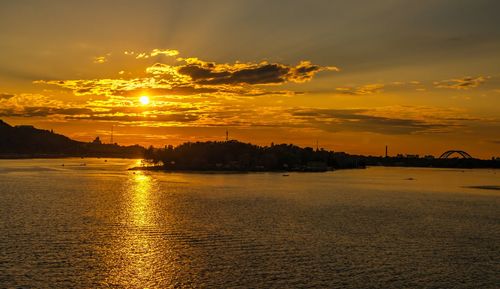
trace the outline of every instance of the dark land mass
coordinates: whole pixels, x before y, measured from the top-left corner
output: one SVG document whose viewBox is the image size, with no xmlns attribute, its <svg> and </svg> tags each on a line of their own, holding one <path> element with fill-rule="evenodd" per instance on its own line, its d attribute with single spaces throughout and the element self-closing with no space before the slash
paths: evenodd
<svg viewBox="0 0 500 289">
<path fill-rule="evenodd" d="M 146 150 L 144 158 L 149 165 L 141 169 L 175 171 L 179 170 L 188 171 L 300 171 L 319 172 L 336 169 L 364 168 L 368 166 L 398 166 L 421 167 L 456 168 L 500 168 L 500 160 L 483 160 L 471 158 L 467 159 L 463 158 L 435 159 L 428 156 L 422 159 L 417 156 L 407 157 L 380 157 L 352 155 L 341 152 L 328 151 L 323 149 L 314 149 L 310 147 L 303 148 L 290 144 L 282 144 L 267 146 L 261 146 L 230 140 L 231 141 L 185 143 L 176 147 L 170 146 L 160 149 L 151 147 Z"/>
<path fill-rule="evenodd" d="M 357 157 L 363 160 L 363 163 L 368 166 L 384 166 L 407 167 L 425 167 L 448 168 L 500 168 L 500 159 L 498 158 L 487 160 L 472 158 L 460 158 L 456 157 L 450 158 L 435 158 L 431 156 L 422 157 L 414 156 L 379 157 L 375 156 L 350 156 L 353 157 Z"/>
<path fill-rule="evenodd" d="M 104 144 L 97 138 L 91 142 L 80 142 L 48 130 L 37 129 L 32 126 L 11 126 L 0 120 L 0 158 L 48 158 L 71 157 L 143 158 L 145 166 L 134 169 L 178 171 L 195 171 L 218 172 L 226 171 L 237 172 L 262 171 L 304 171 L 319 172 L 337 169 L 364 168 L 368 166 L 397 166 L 420 167 L 459 168 L 500 168 L 500 159 L 487 160 L 456 158 L 441 159 L 430 157 L 421 158 L 413 156 L 384 157 L 353 155 L 342 152 L 337 152 L 307 147 L 303 148 L 290 144 L 281 144 L 266 146 L 259 146 L 234 140 L 224 141 L 194 142 L 185 143 L 175 147 L 169 145 L 162 148 L 149 147 L 148 149 L 138 145 L 128 146 L 121 146 L 117 144 Z"/>
<path fill-rule="evenodd" d="M 232 140 L 227 141 L 191 142 L 182 144 L 176 147 L 170 146 L 159 149 L 151 147 L 146 150 L 144 158 L 153 167 L 148 169 L 182 170 L 193 171 L 274 171 L 324 171 L 342 168 L 354 168 L 365 167 L 356 160 L 341 163 L 335 160 L 335 152 L 323 150 L 314 150 L 308 147 L 304 148 L 289 144 L 283 144 L 267 146 L 259 146 Z"/>
<path fill-rule="evenodd" d="M 73 140 L 63 135 L 47 130 L 38 129 L 31 126 L 11 126 L 0 119 L 0 158 L 46 158 L 69 157 L 105 157 L 128 158 L 142 158 L 145 150 L 142 146 L 137 145 L 131 146 L 122 146 L 115 144 L 104 144 L 97 138 L 92 142 L 82 142 Z"/>
</svg>

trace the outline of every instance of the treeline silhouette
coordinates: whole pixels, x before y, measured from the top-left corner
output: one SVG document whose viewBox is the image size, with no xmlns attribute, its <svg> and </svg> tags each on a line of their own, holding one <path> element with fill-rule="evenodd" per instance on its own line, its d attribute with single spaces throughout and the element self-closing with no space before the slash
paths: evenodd
<svg viewBox="0 0 500 289">
<path fill-rule="evenodd" d="M 66 157 L 70 156 L 81 157 L 112 157 L 135 158 L 142 158 L 146 149 L 139 145 L 129 146 L 122 146 L 115 144 L 102 144 L 98 138 L 92 142 L 82 142 L 73 140 L 63 135 L 58 134 L 48 130 L 37 129 L 32 126 L 11 126 L 0 119 L 0 157 L 7 158 L 42 157 Z"/>
<path fill-rule="evenodd" d="M 244 171 L 325 171 L 333 169 L 363 168 L 368 166 L 431 167 L 444 168 L 500 168 L 500 160 L 496 159 L 489 160 L 456 158 L 442 159 L 438 158 L 402 157 L 389 157 L 354 155 L 308 147 L 302 148 L 292 144 L 282 144 L 266 146 L 260 146 L 231 140 L 228 141 L 188 142 L 175 147 L 170 145 L 163 148 L 150 147 L 145 151 L 144 160 L 153 166 L 146 169 L 185 170 Z"/>
<path fill-rule="evenodd" d="M 366 166 L 398 166 L 421 167 L 464 168 L 500 168 L 500 159 L 496 158 L 489 160 L 453 158 L 447 159 L 410 157 L 406 156 L 388 157 L 353 155 L 308 147 L 302 148 L 292 144 L 282 144 L 266 146 L 259 146 L 234 140 L 226 141 L 188 142 L 175 147 L 170 145 L 163 148 L 150 147 L 146 149 L 140 145 L 126 146 L 121 146 L 117 144 L 103 144 L 98 137 L 93 142 L 82 142 L 73 140 L 63 135 L 47 130 L 38 129 L 31 126 L 12 126 L 0 120 L 0 158 L 67 157 L 101 157 L 142 158 L 152 166 L 145 169 L 178 170 L 200 170 L 239 171 L 324 171 L 332 169 L 357 168 L 362 168 Z"/>
<path fill-rule="evenodd" d="M 340 157 L 346 155 L 320 149 L 314 149 L 309 147 L 303 148 L 290 144 L 282 144 L 266 146 L 261 146 L 232 140 L 228 141 L 188 142 L 175 147 L 170 145 L 159 149 L 150 146 L 145 152 L 144 158 L 150 163 L 168 170 L 220 170 L 243 171 L 324 171 L 336 168 L 352 168 L 365 166 L 360 162 L 346 159 Z"/>
</svg>

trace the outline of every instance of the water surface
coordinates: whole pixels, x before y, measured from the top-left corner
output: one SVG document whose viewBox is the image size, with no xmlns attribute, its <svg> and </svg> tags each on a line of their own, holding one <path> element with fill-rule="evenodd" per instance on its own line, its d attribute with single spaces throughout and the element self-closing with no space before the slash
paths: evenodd
<svg viewBox="0 0 500 289">
<path fill-rule="evenodd" d="M 500 191 L 487 188 L 500 186 L 500 171 L 402 168 L 369 168 L 365 170 L 346 170 L 323 173 L 290 173 L 288 178 L 278 173 L 221 174 L 134 172 L 125 170 L 137 164 L 134 160 L 77 159 L 37 160 L 0 160 L 0 288 L 167 288 L 171 287 L 220 288 L 409 288 L 496 288 L 500 282 Z"/>
</svg>

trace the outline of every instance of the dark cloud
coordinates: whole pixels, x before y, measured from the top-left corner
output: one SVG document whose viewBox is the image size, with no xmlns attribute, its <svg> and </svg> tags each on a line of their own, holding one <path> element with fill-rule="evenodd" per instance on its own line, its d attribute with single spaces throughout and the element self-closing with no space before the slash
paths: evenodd
<svg viewBox="0 0 500 289">
<path fill-rule="evenodd" d="M 337 70 L 337 68 L 314 65 L 307 61 L 302 62 L 296 66 L 292 66 L 276 63 L 262 62 L 258 64 L 246 63 L 224 64 L 217 64 L 213 62 L 207 62 L 193 58 L 184 60 L 188 63 L 177 67 L 177 71 L 181 74 L 189 76 L 194 83 L 205 85 L 240 85 L 245 84 L 249 85 L 268 84 L 279 84 L 287 82 L 303 82 L 311 80 L 314 75 L 319 72 L 325 70 Z"/>
<path fill-rule="evenodd" d="M 431 123 L 416 119 L 395 118 L 382 116 L 373 115 L 374 111 L 367 109 L 299 109 L 290 111 L 292 116 L 299 119 L 315 125 L 320 128 L 327 131 L 337 131 L 346 130 L 372 132 L 386 134 L 407 134 L 441 132 L 447 132 L 450 128 L 458 126 L 456 124 L 433 122 Z"/>
<path fill-rule="evenodd" d="M 134 122 L 138 121 L 157 122 L 176 122 L 180 123 L 193 122 L 198 120 L 199 116 L 195 114 L 179 113 L 171 113 L 173 114 L 159 115 L 110 115 L 106 115 L 96 114 L 85 116 L 67 116 L 66 119 L 83 120 L 106 121 L 113 121 Z"/>
<path fill-rule="evenodd" d="M 137 96 L 145 94 L 151 96 L 173 95 L 177 95 L 184 96 L 218 92 L 219 90 L 215 88 L 203 87 L 198 87 L 186 85 L 184 86 L 176 86 L 169 88 L 148 88 L 128 90 L 127 89 L 121 90 L 111 90 L 111 94 L 117 96 Z"/>
<path fill-rule="evenodd" d="M 9 99 L 15 96 L 14 94 L 0 93 L 0 100 L 5 99 Z"/>
<path fill-rule="evenodd" d="M 129 107 L 125 106 L 119 107 L 103 107 L 95 106 L 95 108 L 99 109 L 99 112 L 103 114 L 135 114 L 147 112 L 148 113 L 157 113 L 170 112 L 168 113 L 177 112 L 191 112 L 199 110 L 195 107 L 185 107 L 173 105 L 165 105 L 167 106 L 146 107 L 148 108 L 140 107 Z M 91 114 L 96 114 L 98 113 L 93 111 Z"/>
<path fill-rule="evenodd" d="M 439 88 L 444 88 L 460 90 L 466 90 L 468 89 L 477 87 L 483 84 L 489 77 L 479 76 L 477 77 L 466 77 L 446 80 L 434 82 L 434 85 Z"/>
<path fill-rule="evenodd" d="M 43 117 L 55 115 L 70 115 L 89 114 L 93 112 L 90 108 L 68 108 L 46 107 L 41 107 L 35 106 L 31 107 L 29 106 L 25 106 L 20 109 L 16 109 L 10 108 L 0 109 L 0 116 L 9 117 Z"/>
</svg>

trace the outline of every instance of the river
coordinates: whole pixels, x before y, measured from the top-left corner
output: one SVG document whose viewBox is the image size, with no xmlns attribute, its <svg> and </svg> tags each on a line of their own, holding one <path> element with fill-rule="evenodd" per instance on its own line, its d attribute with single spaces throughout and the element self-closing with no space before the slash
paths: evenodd
<svg viewBox="0 0 500 289">
<path fill-rule="evenodd" d="M 500 278 L 500 170 L 467 170 L 420 168 L 393 168 L 373 167 L 362 170 L 344 170 L 322 173 L 288 173 L 208 174 L 128 171 L 127 168 L 137 165 L 138 160 L 66 159 L 0 160 L 0 288 L 368 288 L 499 288 Z"/>
</svg>

